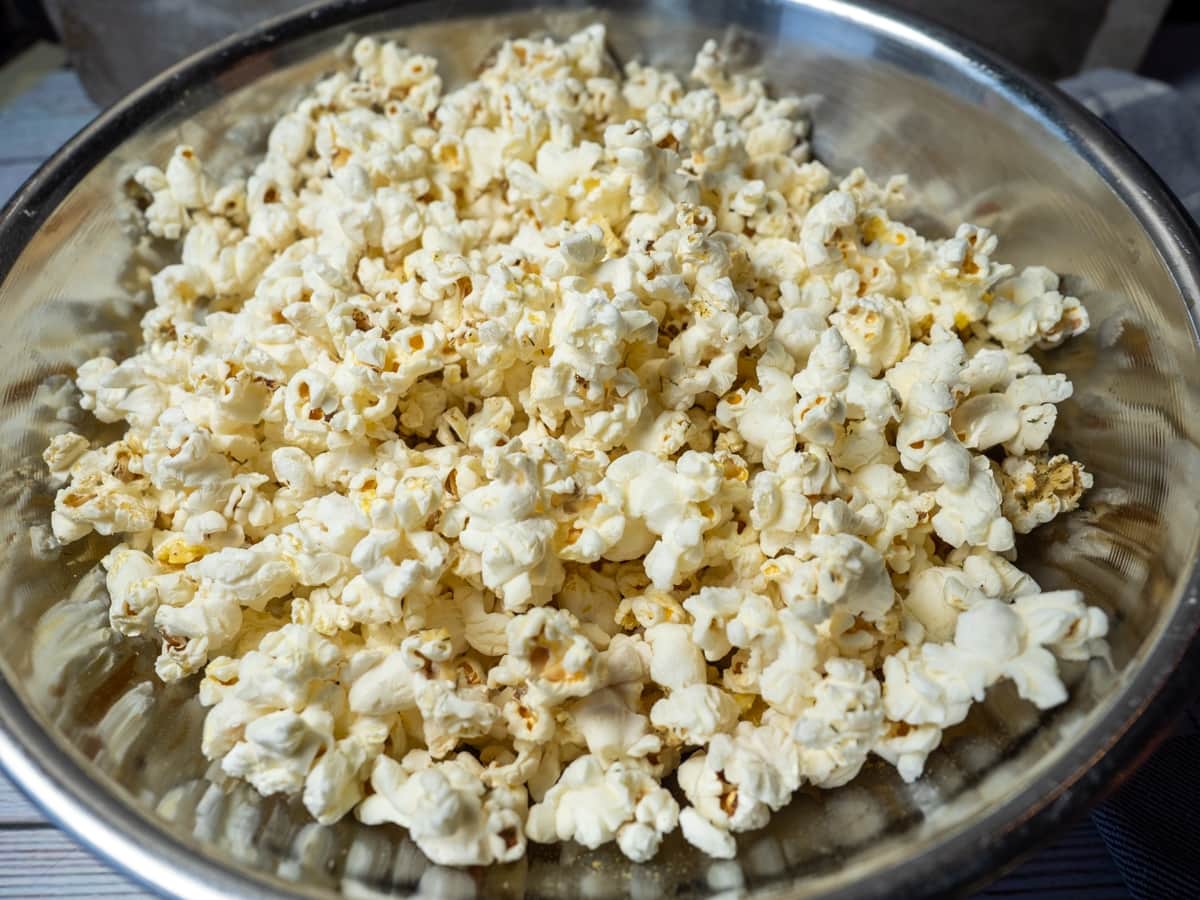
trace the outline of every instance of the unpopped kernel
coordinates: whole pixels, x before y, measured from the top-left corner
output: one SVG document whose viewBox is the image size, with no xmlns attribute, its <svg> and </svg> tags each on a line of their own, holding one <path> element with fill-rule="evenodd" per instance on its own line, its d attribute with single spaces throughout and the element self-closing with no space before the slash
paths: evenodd
<svg viewBox="0 0 1200 900">
<path fill-rule="evenodd" d="M 263 793 L 297 794 L 318 822 L 399 823 L 436 863 L 474 865 L 513 861 L 533 842 L 616 843 L 633 861 L 649 860 L 673 829 L 711 856 L 733 856 L 736 833 L 761 827 L 802 785 L 841 786 L 877 755 L 913 781 L 943 736 L 1000 679 L 1042 708 L 1066 699 L 1055 657 L 1082 660 L 1103 652 L 1107 620 L 1075 591 L 1045 592 L 1014 564 L 1014 537 L 1075 508 L 1092 477 L 1046 445 L 1070 382 L 1041 370 L 1027 350 L 1051 348 L 1088 328 L 1087 312 L 1047 268 L 1015 269 L 996 260 L 997 236 L 965 224 L 948 240 L 925 238 L 900 220 L 904 178 L 877 185 L 859 170 L 840 180 L 809 156 L 805 102 L 769 96 L 759 79 L 729 72 L 715 43 L 706 44 L 686 78 L 638 64 L 615 68 L 598 25 L 566 39 L 507 41 L 473 82 L 447 93 L 433 59 L 368 37 L 353 47 L 353 67 L 324 79 L 273 127 L 263 159 L 245 180 L 221 180 L 187 147 L 136 173 L 149 234 L 180 243 L 181 261 L 155 273 L 139 351 L 122 361 L 97 357 L 77 370 L 83 409 L 129 427 L 120 441 L 97 447 L 75 433 L 56 437 L 44 454 L 57 494 L 51 524 L 58 542 L 97 533 L 120 540 L 103 560 L 116 632 L 159 640 L 158 676 L 193 683 L 208 712 L 202 752 Z"/>
</svg>

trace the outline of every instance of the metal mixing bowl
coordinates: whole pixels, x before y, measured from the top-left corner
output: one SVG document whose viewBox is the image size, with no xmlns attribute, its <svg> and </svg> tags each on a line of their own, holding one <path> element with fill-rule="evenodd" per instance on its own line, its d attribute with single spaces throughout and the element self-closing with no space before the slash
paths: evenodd
<svg viewBox="0 0 1200 900">
<path fill-rule="evenodd" d="M 46 164 L 7 207 L 0 222 L 0 374 L 4 601 L 0 608 L 0 762 L 49 814 L 95 851 L 162 892 L 188 898 L 287 895 L 554 897 L 701 897 L 741 888 L 754 896 L 899 896 L 939 893 L 977 884 L 1085 808 L 1147 752 L 1197 670 L 1197 561 L 1200 405 L 1195 317 L 1200 276 L 1193 227 L 1163 185 L 1123 144 L 1072 102 L 948 34 L 832 0 L 757 2 L 662 0 L 615 3 L 598 12 L 569 1 L 533 12 L 508 1 L 339 2 L 283 19 L 192 58 L 107 112 Z M 391 31 L 443 60 L 449 82 L 463 79 L 501 36 L 545 30 L 562 34 L 597 19 L 607 21 L 615 54 L 684 69 L 704 38 L 717 35 L 737 60 L 765 71 L 775 91 L 823 94 L 815 116 L 815 152 L 836 170 L 862 164 L 878 175 L 907 171 L 921 187 L 920 214 L 925 228 L 965 219 L 997 229 L 1006 261 L 1046 263 L 1065 274 L 1091 311 L 1094 329 L 1053 355 L 1049 365 L 1074 379 L 1077 394 L 1061 411 L 1055 443 L 1086 462 L 1097 478 L 1085 508 L 1027 541 L 1021 558 L 1046 586 L 1077 586 L 1111 615 L 1112 664 L 1066 665 L 1071 701 L 1042 715 L 1001 687 L 949 734 L 922 781 L 906 787 L 887 766 L 870 766 L 847 788 L 800 794 L 765 830 L 741 836 L 737 861 L 713 863 L 672 837 L 652 864 L 634 866 L 613 852 L 534 846 L 527 861 L 499 868 L 458 872 L 429 865 L 400 829 L 315 826 L 297 803 L 212 785 L 198 749 L 202 713 L 186 686 L 164 687 L 151 676 L 152 648 L 118 640 L 106 627 L 106 596 L 94 569 L 103 541 L 84 542 L 51 559 L 38 547 L 52 497 L 39 456 L 49 434 L 71 427 L 100 431 L 63 400 L 62 377 L 88 356 L 131 346 L 139 268 L 156 265 L 154 248 L 136 246 L 122 184 L 139 161 L 163 161 L 176 142 L 190 142 L 213 167 L 237 167 L 261 148 L 268 119 L 334 63 L 349 35 Z"/>
</svg>

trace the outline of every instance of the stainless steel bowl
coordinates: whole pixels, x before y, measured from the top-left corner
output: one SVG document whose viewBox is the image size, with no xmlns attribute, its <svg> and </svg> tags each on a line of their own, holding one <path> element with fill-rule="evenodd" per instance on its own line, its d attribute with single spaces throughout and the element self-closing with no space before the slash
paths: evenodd
<svg viewBox="0 0 1200 900">
<path fill-rule="evenodd" d="M 946 33 L 835 0 L 772 2 L 661 0 L 612 3 L 599 12 L 569 1 L 530 11 L 521 2 L 360 0 L 334 3 L 280 20 L 193 57 L 104 114 L 51 160 L 18 194 L 0 219 L 0 325 L 3 483 L 0 630 L 0 762 L 51 816 L 97 852 L 162 892 L 183 897 L 386 895 L 520 897 L 702 897 L 737 887 L 754 896 L 898 897 L 959 891 L 980 882 L 1085 808 L 1147 752 L 1200 666 L 1194 640 L 1200 623 L 1197 571 L 1200 402 L 1196 310 L 1200 272 L 1193 226 L 1162 184 L 1122 143 L 1071 101 Z M 596 19 L 607 21 L 615 54 L 684 68 L 704 38 L 716 35 L 744 65 L 761 67 L 776 90 L 824 95 L 815 120 L 816 153 L 837 170 L 861 163 L 875 173 L 909 172 L 922 188 L 920 213 L 927 228 L 967 218 L 999 231 L 1005 260 L 1046 263 L 1069 275 L 1096 323 L 1090 333 L 1053 355 L 1051 365 L 1074 379 L 1077 395 L 1062 410 L 1055 441 L 1090 466 L 1098 482 L 1082 511 L 1040 533 L 1023 548 L 1023 559 L 1046 585 L 1077 585 L 1112 616 L 1112 665 L 1069 666 L 1070 703 L 1041 715 L 1002 687 L 949 735 L 921 782 L 905 787 L 886 767 L 870 767 L 851 786 L 824 793 L 802 793 L 763 830 L 740 838 L 738 860 L 713 864 L 674 838 L 653 864 L 634 865 L 613 853 L 570 846 L 533 849 L 526 862 L 488 870 L 454 871 L 429 865 L 401 831 L 312 824 L 298 804 L 212 785 L 198 749 L 201 711 L 186 691 L 153 682 L 150 649 L 117 640 L 106 628 L 104 584 L 95 574 L 99 540 L 47 560 L 36 549 L 52 496 L 39 455 L 50 433 L 69 427 L 96 428 L 63 401 L 62 377 L 87 356 L 130 346 L 138 268 L 154 264 L 155 248 L 135 244 L 121 185 L 137 162 L 164 159 L 175 142 L 188 141 L 217 166 L 238 166 L 260 150 L 268 118 L 335 62 L 349 35 L 389 31 L 442 59 L 450 81 L 464 78 L 501 36 L 545 30 L 561 34 Z"/>
</svg>

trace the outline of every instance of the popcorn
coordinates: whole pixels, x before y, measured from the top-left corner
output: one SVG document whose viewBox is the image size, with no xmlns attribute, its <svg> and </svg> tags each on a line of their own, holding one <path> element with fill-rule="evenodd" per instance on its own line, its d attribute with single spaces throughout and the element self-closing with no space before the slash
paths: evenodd
<svg viewBox="0 0 1200 900">
<path fill-rule="evenodd" d="M 591 756 L 583 756 L 571 763 L 541 802 L 530 809 L 526 830 L 529 838 L 540 843 L 573 840 L 592 850 L 616 839 L 624 852 L 636 861 L 648 861 L 656 852 L 663 835 L 675 829 L 679 808 L 670 795 L 647 770 L 632 763 L 617 762 L 607 767 Z"/>
<path fill-rule="evenodd" d="M 735 680 L 737 666 L 744 661 L 743 678 L 749 682 L 746 686 L 757 692 L 771 708 L 787 715 L 796 715 L 807 700 L 817 677 L 816 668 L 819 658 L 817 633 L 806 619 L 810 614 L 802 606 L 785 608 L 763 634 L 749 639 L 731 633 L 731 639 L 741 648 L 726 678 L 727 683 Z"/>
<path fill-rule="evenodd" d="M 234 665 L 221 665 L 226 685 L 205 721 L 202 748 L 209 758 L 220 758 L 222 769 L 232 776 L 244 778 L 263 794 L 302 792 L 320 752 L 333 746 L 336 719 L 344 699 L 335 679 L 341 655 L 335 644 L 299 625 L 287 625 L 263 638 L 259 648 L 245 655 Z"/>
<path fill-rule="evenodd" d="M 318 753 L 326 743 L 332 741 L 332 723 L 320 708 L 316 708 L 308 717 L 286 709 L 256 715 L 245 727 L 242 740 L 229 751 L 221 765 L 229 774 L 244 779 L 265 795 L 281 792 L 294 793 L 301 791 Z"/>
<path fill-rule="evenodd" d="M 943 540 L 956 548 L 965 544 L 985 546 L 990 550 L 999 552 L 1011 549 L 1013 545 L 1013 526 L 1001 513 L 1001 492 L 987 457 L 977 456 L 971 459 L 971 474 L 965 487 L 956 490 L 948 485 L 941 485 L 933 496 L 940 509 L 932 518 L 933 529 Z"/>
<path fill-rule="evenodd" d="M 820 787 L 835 787 L 845 784 L 857 775 L 876 741 L 883 722 L 880 686 L 860 661 L 834 658 L 825 662 L 826 675 L 813 689 L 814 704 L 799 715 L 794 726 L 794 736 L 800 747 L 800 769 L 808 780 Z"/>
<path fill-rule="evenodd" d="M 459 601 L 464 623 L 464 639 L 474 649 L 485 656 L 499 657 L 503 655 L 507 648 L 507 627 L 513 615 L 502 612 L 485 610 L 484 598 L 480 593 L 473 590 L 468 590 L 461 593 Z"/>
<path fill-rule="evenodd" d="M 1022 352 L 1035 344 L 1042 349 L 1050 349 L 1085 331 L 1090 326 L 1087 311 L 1076 298 L 1059 293 L 1060 278 L 1045 266 L 1026 267 L 1020 274 L 1001 283 L 995 289 L 996 297 L 987 314 L 987 325 L 990 332 L 1006 349 Z"/>
<path fill-rule="evenodd" d="M 100 562 L 106 571 L 106 586 L 110 596 L 109 618 L 113 627 L 122 634 L 129 636 L 140 636 L 148 632 L 157 619 L 158 608 L 163 605 L 174 608 L 183 608 L 191 601 L 198 587 L 197 582 L 185 574 L 161 565 L 147 554 L 123 545 L 118 545 Z"/>
<path fill-rule="evenodd" d="M 632 555 L 645 554 L 645 571 L 659 590 L 667 590 L 700 566 L 704 531 L 714 523 L 705 512 L 705 503 L 714 498 L 721 485 L 721 475 L 711 455 L 687 450 L 674 465 L 642 451 L 633 451 L 613 461 L 600 488 L 603 495 L 612 497 L 611 503 L 624 512 L 627 521 L 621 543 L 628 543 L 638 532 L 630 529 L 630 519 L 645 529 L 639 543 L 650 546 Z"/>
<path fill-rule="evenodd" d="M 734 838 L 726 831 L 719 828 L 690 806 L 680 811 L 678 819 L 681 832 L 687 841 L 710 857 L 721 859 L 732 859 L 736 854 L 736 844 Z"/>
<path fill-rule="evenodd" d="M 725 858 L 733 856 L 734 844 L 729 833 L 753 830 L 766 824 L 771 813 L 786 804 L 801 782 L 797 745 L 770 725 L 755 726 L 743 721 L 734 733 L 719 735 L 712 740 L 707 751 L 692 755 L 678 770 L 679 784 L 692 806 L 683 810 L 680 817 L 684 838 L 710 855 Z"/>
<path fill-rule="evenodd" d="M 751 523 L 758 531 L 763 553 L 774 556 L 802 534 L 812 517 L 812 506 L 804 490 L 806 479 L 801 468 L 812 458 L 792 452 L 776 471 L 762 470 L 755 475 L 752 487 Z"/>
<path fill-rule="evenodd" d="M 260 610 L 271 600 L 288 594 L 296 583 L 293 569 L 277 549 L 278 539 L 270 537 L 250 548 L 224 548 L 188 565 L 185 570 L 189 576 L 199 583 L 200 589 L 217 596 L 228 597 L 246 606 Z"/>
<path fill-rule="evenodd" d="M 902 466 L 909 471 L 921 471 L 927 468 L 931 477 L 956 489 L 964 488 L 970 477 L 970 453 L 960 442 L 952 430 L 949 413 L 954 409 L 956 396 L 961 390 L 961 374 L 966 360 L 961 341 L 945 330 L 935 329 L 928 344 L 920 343 L 914 345 L 907 356 L 887 373 L 887 380 L 901 400 L 902 412 L 896 440 Z"/>
<path fill-rule="evenodd" d="M 1029 594 L 1019 597 L 1013 602 L 1013 606 L 1029 631 L 1031 639 L 1051 648 L 1056 655 L 1063 659 L 1085 661 L 1093 657 L 1107 655 L 1103 640 L 1108 630 L 1107 618 L 1100 609 L 1084 605 L 1081 592 L 1068 590 Z"/>
<path fill-rule="evenodd" d="M 545 517 L 534 514 L 542 488 L 536 462 L 529 456 L 521 453 L 519 445 L 496 455 L 492 480 L 461 497 L 461 507 L 468 517 L 466 526 L 459 535 L 459 543 L 464 549 L 480 554 L 484 584 L 499 593 L 508 611 L 520 611 L 531 603 L 544 602 L 561 583 L 563 572 L 557 557 L 550 553 L 549 543 L 555 529 L 554 523 Z"/>
<path fill-rule="evenodd" d="M 902 304 L 885 296 L 868 295 L 864 297 L 841 301 L 837 312 L 828 317 L 854 352 L 857 364 L 863 367 L 874 378 L 904 358 L 910 346 L 910 325 Z"/>
<path fill-rule="evenodd" d="M 452 677 L 426 678 L 419 672 L 413 680 L 413 691 L 417 709 L 421 716 L 425 743 L 434 759 L 445 756 L 462 743 L 488 735 L 499 717 L 500 712 L 491 701 L 479 667 L 469 660 L 462 660 L 448 675 Z"/>
<path fill-rule="evenodd" d="M 738 707 L 729 695 L 713 685 L 694 684 L 673 691 L 669 697 L 656 702 L 651 710 L 650 720 L 656 728 L 663 730 L 674 741 L 697 745 L 707 745 L 716 735 L 729 730 L 737 721 Z"/>
<path fill-rule="evenodd" d="M 971 583 L 962 577 L 961 570 L 952 567 L 932 566 L 922 570 L 909 580 L 907 590 L 901 600 L 904 610 L 922 625 L 927 640 L 936 644 L 952 641 L 958 616 L 970 606 L 973 599 Z"/>
<path fill-rule="evenodd" d="M 149 166 L 141 167 L 132 178 L 141 188 L 150 194 L 150 202 L 145 211 L 148 229 L 153 235 L 171 240 L 180 239 L 185 228 L 192 222 L 191 213 L 208 205 L 209 187 L 199 161 L 191 147 L 181 146 L 174 151 L 165 171 Z"/>
<path fill-rule="evenodd" d="M 703 685 L 706 679 L 705 661 L 699 647 L 692 642 L 689 627 L 683 624 L 661 623 L 647 628 L 644 633 L 645 640 L 650 648 L 650 678 L 656 683 L 673 691 L 682 690 L 690 686 Z"/>
<path fill-rule="evenodd" d="M 69 477 L 71 468 L 89 448 L 89 443 L 87 439 L 80 435 L 68 432 L 54 436 L 43 454 L 43 458 L 46 464 L 52 479 L 58 484 L 64 483 Z"/>
<path fill-rule="evenodd" d="M 201 749 L 224 773 L 263 792 L 295 795 L 322 826 L 354 813 L 364 824 L 398 823 L 435 864 L 473 866 L 520 860 L 528 842 L 613 843 L 635 863 L 652 859 L 671 831 L 719 859 L 736 855 L 735 834 L 761 827 L 806 783 L 825 789 L 854 779 L 872 752 L 914 781 L 943 737 L 1002 678 L 1041 708 L 1066 698 L 1055 660 L 1105 656 L 1106 617 L 1075 591 L 1044 591 L 1014 564 L 1014 537 L 1075 508 L 1093 481 L 1080 464 L 1047 448 L 1070 381 L 1044 372 L 1026 350 L 1051 348 L 1088 327 L 1088 314 L 1049 270 L 998 263 L 996 235 L 970 224 L 937 241 L 893 218 L 905 204 L 903 176 L 877 185 L 860 169 L 839 180 L 809 157 L 807 101 L 771 98 L 759 79 L 728 71 L 715 42 L 703 47 L 688 80 L 638 63 L 618 67 L 597 25 L 568 38 L 506 41 L 468 84 L 446 93 L 434 59 L 370 37 L 354 44 L 353 69 L 326 76 L 271 128 L 264 157 L 243 177 L 220 179 L 187 147 L 135 173 L 131 190 L 149 234 L 178 243 L 178 260 L 151 274 L 139 349 L 79 365 L 75 413 L 66 378 L 45 387 L 63 425 L 43 453 L 54 510 L 30 531 L 35 552 L 48 557 L 94 532 L 114 540 L 102 561 L 112 631 L 158 644 L 157 677 L 193 684 L 207 712 Z M 73 431 L 84 411 L 126 433 L 96 445 Z M 663 783 L 674 773 L 687 801 L 683 810 Z"/>
<path fill-rule="evenodd" d="M 1075 594 L 1068 593 L 1058 615 L 1050 613 L 1057 598 L 1036 602 L 1023 597 L 1019 606 L 986 597 L 958 617 L 953 643 L 926 644 L 917 649 L 907 647 L 884 661 L 884 706 L 887 718 L 915 725 L 935 725 L 943 729 L 962 721 L 972 701 L 979 701 L 988 686 L 1006 676 L 1014 682 L 1020 695 L 1043 709 L 1059 704 L 1066 699 L 1066 690 L 1057 673 L 1053 655 L 1044 645 L 1075 629 L 1086 643 L 1103 637 L 1099 611 L 1084 606 Z"/>
<path fill-rule="evenodd" d="M 367 825 L 389 822 L 405 826 L 418 846 L 433 862 L 443 865 L 482 865 L 512 861 L 525 855 L 525 835 L 522 822 L 526 814 L 524 792 L 506 788 L 487 789 L 480 778 L 482 765 L 469 754 L 462 753 L 452 759 L 432 764 L 421 750 L 412 750 L 399 762 L 387 756 L 380 756 L 375 761 L 370 780 L 374 793 L 360 804 L 355 814 Z"/>
<path fill-rule="evenodd" d="M 902 726 L 889 726 L 889 731 L 879 738 L 872 749 L 874 753 L 893 765 L 906 783 L 912 783 L 920 777 L 925 767 L 929 755 L 939 746 L 942 736 L 941 729 L 934 726 L 925 726 L 913 727 L 906 724 Z"/>
<path fill-rule="evenodd" d="M 792 380 L 800 399 L 792 413 L 797 435 L 810 443 L 825 447 L 832 445 L 837 435 L 835 428 L 843 422 L 846 416 L 845 397 L 839 396 L 849 386 L 849 374 L 853 361 L 853 353 L 837 329 L 832 327 L 824 331 L 817 345 L 810 354 L 806 367 Z"/>
<path fill-rule="evenodd" d="M 882 555 L 888 568 L 899 575 L 910 571 L 932 526 L 927 521 L 936 501 L 930 493 L 913 490 L 904 476 L 885 463 L 872 463 L 860 467 L 847 479 L 851 496 L 849 503 L 851 509 L 870 514 L 871 520 L 862 537 Z"/>
<path fill-rule="evenodd" d="M 972 449 L 985 449 L 1003 443 L 1008 452 L 1020 456 L 1042 449 L 1049 437 L 1058 416 L 1055 404 L 1070 399 L 1072 388 L 1063 375 L 1046 376 L 1038 373 L 1025 375 L 1011 381 L 1003 393 L 983 393 L 972 396 L 957 407 L 951 417 L 952 427 L 964 445 Z"/>
<path fill-rule="evenodd" d="M 406 606 L 411 608 L 418 599 L 426 598 L 434 592 L 438 578 L 446 568 L 447 548 L 443 539 L 434 533 L 422 531 L 407 533 L 385 529 L 374 529 L 355 544 L 350 556 L 350 563 L 362 573 L 350 580 L 343 590 L 341 602 L 346 608 L 351 621 L 375 624 L 386 624 L 400 619 Z"/>
<path fill-rule="evenodd" d="M 807 266 L 814 268 L 838 261 L 841 257 L 840 250 L 831 246 L 839 229 L 851 229 L 855 224 L 858 212 L 856 202 L 850 194 L 842 191 L 831 191 L 812 207 L 805 216 L 801 230 L 800 241 Z"/>
<path fill-rule="evenodd" d="M 1060 454 L 1055 456 L 1009 457 L 1001 466 L 1002 506 L 1004 514 L 1018 533 L 1026 533 L 1062 514 L 1076 508 L 1084 491 L 1091 489 L 1093 478 L 1081 465 Z"/>
<path fill-rule="evenodd" d="M 906 307 L 911 319 L 921 322 L 929 318 L 935 327 L 943 329 L 964 329 L 986 318 L 989 309 L 990 289 L 1013 272 L 1013 267 L 992 261 L 991 256 L 999 245 L 996 236 L 986 229 L 964 223 L 957 228 L 953 239 L 927 242 L 928 262 L 901 274 L 900 279 L 906 290 Z"/>
<path fill-rule="evenodd" d="M 570 697 L 582 697 L 592 693 L 603 679 L 604 660 L 591 642 L 579 632 L 579 622 L 566 610 L 538 608 L 512 619 L 507 628 L 508 652 L 488 675 L 490 685 L 526 686 L 535 703 L 557 704 Z"/>
<path fill-rule="evenodd" d="M 651 731 L 647 717 L 636 712 L 627 701 L 628 692 L 613 687 L 594 692 L 571 706 L 572 721 L 586 743 L 588 753 L 606 763 L 614 762 L 624 756 L 640 758 L 662 750 L 662 739 Z"/>
<path fill-rule="evenodd" d="M 350 659 L 350 667 L 352 680 L 347 699 L 352 712 L 367 716 L 387 716 L 415 707 L 414 676 L 403 653 L 399 650 L 383 655 L 376 651 L 363 650 Z"/>
<path fill-rule="evenodd" d="M 386 724 L 379 720 L 362 718 L 350 725 L 350 733 L 325 752 L 314 764 L 306 780 L 302 800 L 306 808 L 320 824 L 330 824 L 339 820 L 353 809 L 363 797 L 362 783 L 359 774 L 369 762 L 377 758 L 382 751 L 388 736 Z"/>
<path fill-rule="evenodd" d="M 889 610 L 894 602 L 895 595 L 881 556 L 870 545 L 858 538 L 844 534 L 818 535 L 811 542 L 811 550 L 814 554 L 817 580 L 817 596 L 822 605 L 830 608 L 840 607 L 869 621 L 877 620 Z"/>
<path fill-rule="evenodd" d="M 684 601 L 684 607 L 693 619 L 693 642 L 702 650 L 709 661 L 715 661 L 726 655 L 733 646 L 726 634 L 727 623 L 737 616 L 743 600 L 742 592 L 733 588 L 704 587 L 694 596 Z"/>
<path fill-rule="evenodd" d="M 65 543 L 80 539 L 93 531 L 103 535 L 126 534 L 143 536 L 154 526 L 157 510 L 157 493 L 146 479 L 131 471 L 124 457 L 130 456 L 115 445 L 105 449 L 84 452 L 70 468 L 70 482 L 57 492 L 51 517 L 51 526 L 56 539 Z"/>
<path fill-rule="evenodd" d="M 757 450 L 765 467 L 770 470 L 777 466 L 779 459 L 795 449 L 795 436 L 791 419 L 796 402 L 796 392 L 793 387 L 791 373 L 760 363 L 757 375 L 760 388 L 745 393 L 735 392 L 722 399 L 715 414 L 721 423 L 737 431 L 749 445 Z"/>
</svg>

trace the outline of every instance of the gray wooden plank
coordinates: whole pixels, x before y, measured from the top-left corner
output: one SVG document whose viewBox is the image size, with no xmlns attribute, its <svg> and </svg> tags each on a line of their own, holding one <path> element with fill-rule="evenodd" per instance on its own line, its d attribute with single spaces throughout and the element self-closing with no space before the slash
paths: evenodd
<svg viewBox="0 0 1200 900">
<path fill-rule="evenodd" d="M 123 876 L 117 874 L 74 844 L 66 835 L 50 827 L 26 830 L 9 830 L 0 836 L 0 896 L 7 898 L 46 896 L 122 896 L 129 898 L 149 898 L 153 896 Z"/>
<path fill-rule="evenodd" d="M 38 83 L 47 73 L 64 67 L 67 63 L 66 51 L 59 45 L 40 40 L 0 67 L 0 107 L 7 105 L 11 100 L 25 93 Z"/>
<path fill-rule="evenodd" d="M 5 135 L 0 150 L 0 161 L 40 162 L 52 153 L 94 116 L 99 109 L 85 94 L 75 73 L 68 69 L 58 69 L 45 75 L 29 90 L 17 97 L 0 109 L 0 134 Z"/>
<path fill-rule="evenodd" d="M 152 896 L 85 850 L 51 825 L 11 782 L 0 776 L 0 898 L 109 896 L 136 898 Z"/>
<path fill-rule="evenodd" d="M 45 822 L 44 816 L 4 777 L 0 775 L 0 826 L 27 825 L 33 825 Z"/>
<path fill-rule="evenodd" d="M 85 94 L 74 72 L 64 68 L 41 71 L 42 55 L 31 51 L 0 70 L 0 85 L 7 86 L 15 82 L 27 83 L 26 89 L 0 103 L 0 205 L 6 201 L 41 163 L 95 116 L 99 109 Z"/>
<path fill-rule="evenodd" d="M 61 832 L 50 828 L 7 829 L 0 833 L 0 897 L 88 897 L 105 896 L 135 898 L 149 898 L 154 896 L 111 870 L 75 844 Z"/>
</svg>

